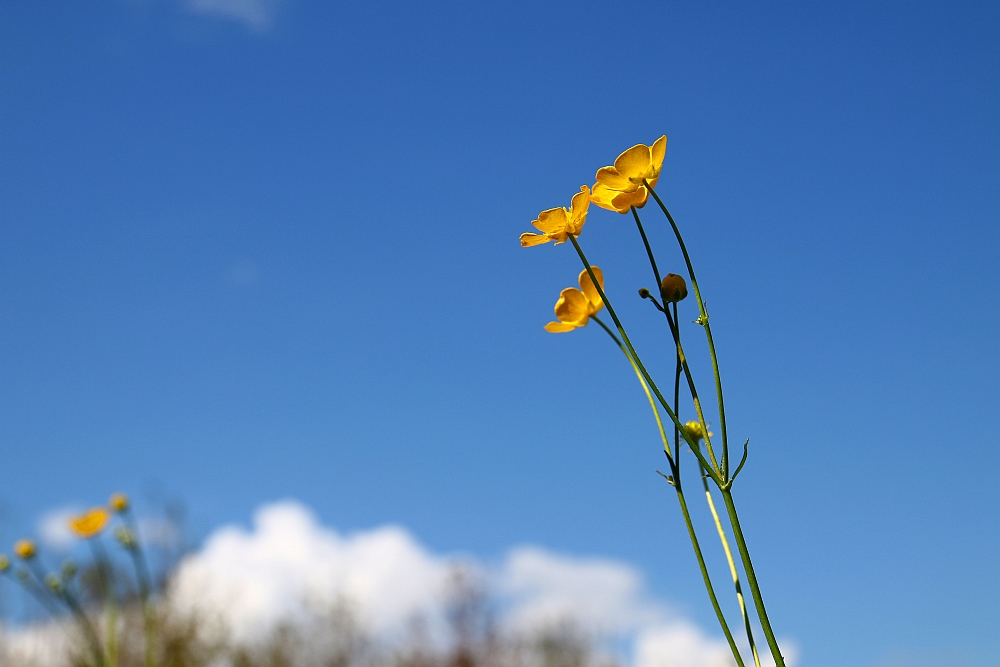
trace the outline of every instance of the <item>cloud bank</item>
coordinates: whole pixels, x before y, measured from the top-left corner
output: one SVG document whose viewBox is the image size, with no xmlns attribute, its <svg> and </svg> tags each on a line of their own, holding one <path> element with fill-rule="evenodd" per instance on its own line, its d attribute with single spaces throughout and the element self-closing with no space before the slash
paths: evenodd
<svg viewBox="0 0 1000 667">
<path fill-rule="evenodd" d="M 415 616 L 430 620 L 431 625 L 444 616 L 445 593 L 454 558 L 430 552 L 402 527 L 386 526 L 345 536 L 319 524 L 313 514 L 300 503 L 288 501 L 263 506 L 256 513 L 251 531 L 237 526 L 222 527 L 210 536 L 202 550 L 182 562 L 173 591 L 175 603 L 187 611 L 224 615 L 233 637 L 247 641 L 265 635 L 279 625 L 307 617 L 311 609 L 348 601 L 367 630 L 383 636 L 401 632 Z M 664 602 L 650 597 L 640 571 L 620 561 L 557 554 L 538 547 L 513 548 L 496 567 L 465 559 L 464 564 L 483 574 L 502 603 L 501 625 L 514 632 L 555 625 L 569 620 L 609 646 L 625 647 L 625 659 L 634 667 L 730 667 L 734 662 L 725 643 L 678 615 Z M 794 661 L 794 647 L 789 646 L 785 656 Z"/>
</svg>

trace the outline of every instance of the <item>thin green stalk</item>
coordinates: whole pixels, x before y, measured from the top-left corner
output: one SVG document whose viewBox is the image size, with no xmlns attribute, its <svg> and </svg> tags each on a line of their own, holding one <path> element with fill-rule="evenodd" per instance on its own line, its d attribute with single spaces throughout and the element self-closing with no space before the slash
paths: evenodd
<svg viewBox="0 0 1000 667">
<path fill-rule="evenodd" d="M 696 412 L 704 432 L 708 433 L 708 427 L 698 393 L 684 353 L 680 346 L 676 326 L 665 304 L 661 307 L 653 298 L 654 304 L 664 313 L 674 337 L 679 362 L 683 367 Z M 653 253 L 636 208 L 630 207 L 645 247 L 647 254 L 657 285 L 656 290 L 663 299 L 660 274 L 657 267 Z M 706 450 L 714 466 L 718 468 L 719 464 L 709 439 L 706 439 Z M 675 392 L 674 413 L 678 412 L 678 400 L 676 382 L 675 383 Z M 677 454 L 678 460 L 680 455 L 678 450 Z M 675 441 L 678 436 L 675 432 Z M 673 307 L 676 309 L 676 302 Z"/>
<path fill-rule="evenodd" d="M 718 514 L 706 477 L 702 475 L 701 477 L 708 504 L 724 550 L 734 584 L 739 605 L 751 651 L 754 659 L 755 667 L 761 667 L 760 659 L 753 636 L 751 623 L 742 590 L 739 576 L 728 540 Z"/>
<path fill-rule="evenodd" d="M 720 429 L 723 446 L 722 465 L 722 478 L 728 482 L 729 457 L 728 452 L 728 439 L 721 377 L 716 352 L 709 322 L 709 316 L 700 292 L 690 257 L 676 223 L 659 197 L 648 182 L 644 181 L 644 185 L 657 202 L 671 226 L 683 255 L 698 305 L 700 315 L 699 320 L 705 329 L 715 382 L 719 407 Z M 706 430 L 706 448 L 710 445 Z"/>
<path fill-rule="evenodd" d="M 130 509 L 126 508 L 121 514 L 132 537 L 132 543 L 126 547 L 131 556 L 139 585 L 139 594 L 143 612 L 145 643 L 145 667 L 156 667 L 155 649 L 156 645 L 156 620 L 150 597 L 152 588 L 151 578 L 139 537 L 137 524 L 132 515 Z"/>
<path fill-rule="evenodd" d="M 575 237 L 569 233 L 569 238 L 581 259 L 590 278 L 613 320 L 625 346 L 644 379 L 649 385 L 657 399 L 668 415 L 680 430 L 680 434 L 690 445 L 695 444 L 683 428 L 672 409 L 662 395 L 636 353 L 619 319 L 596 277 L 590 264 Z M 715 470 L 699 451 L 695 451 L 696 447 L 691 447 L 714 481 L 721 486 L 724 482 L 719 471 Z"/>
<path fill-rule="evenodd" d="M 710 600 L 717 615 L 718 620 L 739 667 L 746 667 L 718 601 L 695 531 L 681 486 L 678 462 L 671 457 L 669 443 L 656 404 L 647 384 L 637 366 L 617 336 L 597 317 L 591 316 L 608 334 L 626 357 L 641 384 L 652 409 L 673 476 L 671 482 L 676 492 L 683 516 Z M 760 667 L 758 660 L 756 667 Z"/>
<path fill-rule="evenodd" d="M 679 411 L 679 398 L 680 376 L 683 371 L 680 358 L 678 354 L 676 361 L 674 383 L 674 401 L 673 405 L 675 414 L 680 418 Z M 680 459 L 680 444 L 679 439 L 678 428 L 675 424 L 674 435 L 674 441 L 677 447 L 677 458 Z M 677 303 L 673 302 L 673 312 L 674 320 L 677 321 Z"/>
<path fill-rule="evenodd" d="M 100 640 L 98 636 L 86 615 L 73 595 L 67 590 L 64 589 L 61 596 L 74 615 L 94 654 L 95 662 L 95 667 L 104 667 L 104 656 Z"/>
<path fill-rule="evenodd" d="M 768 618 L 742 530 L 740 525 L 730 488 L 723 488 L 721 492 L 726 505 L 729 518 L 734 530 L 734 535 L 754 601 L 759 620 L 775 662 L 776 667 L 786 667 Z"/>
<path fill-rule="evenodd" d="M 104 654 L 107 667 L 117 667 L 118 659 L 118 635 L 117 631 L 118 617 L 117 595 L 112 578 L 110 563 L 99 537 L 95 536 L 88 539 L 98 571 L 98 577 L 103 599 L 105 628 L 104 639 Z"/>
</svg>

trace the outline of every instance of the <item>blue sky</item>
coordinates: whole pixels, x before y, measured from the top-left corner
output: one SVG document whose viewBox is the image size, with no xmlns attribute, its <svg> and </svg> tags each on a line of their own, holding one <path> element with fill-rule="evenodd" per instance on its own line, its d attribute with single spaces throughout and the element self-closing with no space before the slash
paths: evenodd
<svg viewBox="0 0 1000 667">
<path fill-rule="evenodd" d="M 226 521 L 245 521 L 263 501 L 296 497 L 341 531 L 399 522 L 436 550 L 494 557 L 520 542 L 623 559 L 641 566 L 654 589 L 709 627 L 712 621 L 670 490 L 653 471 L 663 464 L 645 402 L 624 360 L 595 326 L 557 337 L 542 330 L 559 290 L 574 283 L 579 265 L 569 246 L 520 249 L 516 239 L 541 209 L 562 205 L 625 147 L 670 137 L 659 189 L 686 234 L 713 317 L 734 440 L 751 437 L 751 457 L 735 491 L 774 624 L 801 645 L 803 666 L 997 665 L 998 499 L 992 475 L 1000 461 L 992 422 L 998 402 L 997 290 L 1000 12 L 992 3 L 839 3 L 835 6 L 646 3 L 360 4 L 310 2 L 98 0 L 55 8 L 18 1 L 0 6 L 0 493 L 3 539 L 11 542 L 54 506 L 91 505 L 122 488 L 151 506 L 155 497 L 183 498 L 196 536 Z M 634 226 L 627 217 L 594 209 L 580 242 L 606 274 L 609 293 L 655 370 L 667 374 L 666 331 L 634 291 L 651 282 Z M 650 206 L 642 211 L 665 272 L 682 268 L 659 216 Z M 700 349 L 691 358 L 705 383 L 706 359 Z"/>
</svg>

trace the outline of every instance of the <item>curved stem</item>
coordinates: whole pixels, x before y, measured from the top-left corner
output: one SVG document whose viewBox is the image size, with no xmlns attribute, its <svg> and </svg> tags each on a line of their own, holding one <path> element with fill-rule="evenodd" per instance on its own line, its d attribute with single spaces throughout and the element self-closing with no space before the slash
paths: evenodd
<svg viewBox="0 0 1000 667">
<path fill-rule="evenodd" d="M 703 577 L 704 583 L 717 617 L 739 667 L 745 667 L 744 663 L 720 606 L 702 553 L 682 490 L 678 463 L 671 457 L 670 448 L 655 401 L 640 371 L 622 343 L 614 334 L 599 318 L 591 316 L 608 334 L 627 358 L 643 388 L 652 409 L 668 460 L 673 474 L 672 481 L 693 548 Z M 754 648 L 756 667 L 760 667 Z M 753 648 L 753 642 L 751 637 L 751 648 Z"/>
<path fill-rule="evenodd" d="M 575 237 L 569 233 L 568 238 L 573 244 L 592 282 L 613 320 L 625 346 L 644 379 L 665 411 L 678 428 L 681 436 L 691 445 L 697 445 L 683 428 L 670 406 L 664 398 L 636 353 L 619 319 L 595 275 L 591 266 Z M 724 482 L 719 471 L 715 470 L 709 462 L 705 460 L 696 447 L 692 446 L 692 450 L 703 464 L 714 481 L 721 486 Z"/>
<path fill-rule="evenodd" d="M 769 621 L 742 531 L 730 489 L 724 487 L 721 491 L 733 529 L 738 548 L 759 619 L 773 657 L 776 667 L 786 667 Z"/>
<path fill-rule="evenodd" d="M 644 185 L 657 202 L 671 226 L 683 255 L 698 305 L 700 315 L 699 320 L 705 329 L 715 382 L 719 407 L 720 429 L 723 447 L 722 458 L 722 478 L 728 481 L 728 468 L 729 464 L 727 428 L 720 372 L 716 352 L 709 322 L 709 316 L 700 292 L 690 257 L 676 223 L 659 197 L 647 181 Z M 706 447 L 710 444 L 706 431 Z"/>
</svg>

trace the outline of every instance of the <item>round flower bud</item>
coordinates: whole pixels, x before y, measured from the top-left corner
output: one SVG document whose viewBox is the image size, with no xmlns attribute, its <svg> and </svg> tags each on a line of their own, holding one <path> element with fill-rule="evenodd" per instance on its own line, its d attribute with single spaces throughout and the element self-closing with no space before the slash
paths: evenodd
<svg viewBox="0 0 1000 667">
<path fill-rule="evenodd" d="M 113 510 L 120 513 L 126 511 L 129 506 L 129 499 L 127 495 L 123 493 L 115 493 L 110 497 L 109 504 Z"/>
<path fill-rule="evenodd" d="M 124 548 L 129 549 L 135 548 L 136 542 L 133 534 L 131 530 L 124 526 L 119 526 L 115 532 L 115 537 Z"/>
<path fill-rule="evenodd" d="M 74 561 L 68 560 L 63 564 L 62 569 L 62 574 L 65 579 L 71 579 L 74 577 L 78 570 L 76 563 Z"/>
<path fill-rule="evenodd" d="M 45 576 L 45 583 L 54 593 L 59 594 L 62 588 L 62 582 L 59 576 L 53 573 L 51 573 Z"/>
<path fill-rule="evenodd" d="M 0 554 L 0 572 L 6 572 L 10 569 L 11 565 L 9 557 L 5 554 Z"/>
<path fill-rule="evenodd" d="M 644 287 L 645 288 L 640 288 L 638 291 L 639 296 L 643 299 L 647 299 L 650 297 L 650 293 L 649 289 Z"/>
<path fill-rule="evenodd" d="M 685 299 L 688 293 L 685 280 L 681 276 L 671 273 L 663 278 L 661 285 L 661 296 L 665 302 L 675 303 Z"/>
<path fill-rule="evenodd" d="M 705 434 L 701 424 L 697 421 L 688 421 L 684 427 L 689 437 L 697 443 L 705 438 Z M 709 431 L 708 436 L 714 435 Z"/>
<path fill-rule="evenodd" d="M 16 542 L 13 549 L 15 554 L 20 558 L 26 560 L 33 558 L 36 554 L 36 547 L 34 542 L 29 539 L 23 539 Z"/>
</svg>

